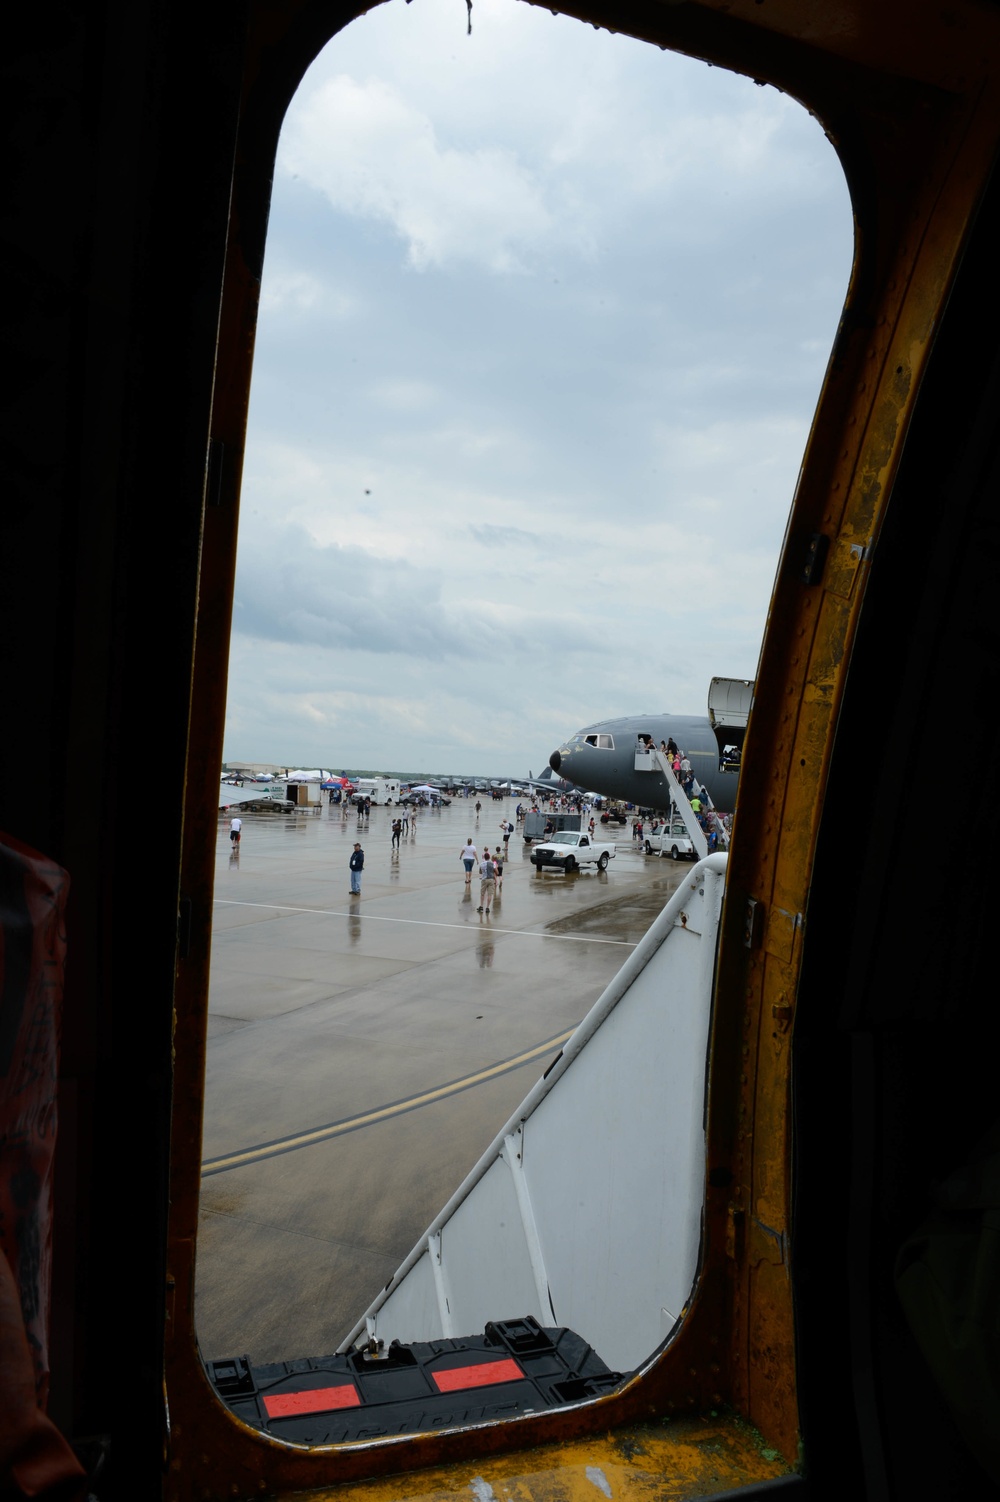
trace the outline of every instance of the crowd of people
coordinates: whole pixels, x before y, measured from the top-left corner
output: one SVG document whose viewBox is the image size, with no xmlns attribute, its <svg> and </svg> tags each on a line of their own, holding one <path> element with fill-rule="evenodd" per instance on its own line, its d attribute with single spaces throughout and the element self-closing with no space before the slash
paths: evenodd
<svg viewBox="0 0 1000 1502">
<path fill-rule="evenodd" d="M 485 845 L 481 857 L 471 835 L 458 856 L 465 870 L 465 886 L 470 889 L 477 866 L 480 885 L 479 913 L 488 915 L 502 890 L 504 866 L 509 854 L 509 839 L 530 813 L 576 813 L 592 838 L 595 832 L 595 810 L 604 822 L 613 817 L 624 823 L 635 806 L 627 802 L 623 807 L 609 800 L 572 793 L 555 793 L 516 804 L 513 821 L 506 815 L 500 822 L 500 839 L 492 851 Z M 660 743 L 660 752 L 668 758 L 674 773 L 704 831 L 710 852 L 718 847 L 721 837 L 729 832 L 732 816 L 718 817 L 704 788 L 695 780 L 689 759 L 672 740 Z M 391 849 L 398 853 L 403 837 L 416 838 L 418 807 L 400 803 L 398 814 L 390 820 Z M 658 835 L 668 820 L 655 812 L 650 815 L 636 809 L 631 820 L 632 842 L 642 849 L 647 835 Z M 360 841 L 355 841 L 349 861 L 351 897 L 360 896 L 364 854 Z M 341 819 L 346 820 L 350 806 L 356 808 L 358 828 L 369 826 L 372 800 L 367 796 L 357 798 L 353 806 L 346 798 L 340 799 Z M 238 816 L 231 820 L 230 839 L 235 858 L 239 849 L 242 821 Z M 475 808 L 477 827 L 483 806 L 477 797 Z M 546 839 L 555 829 L 555 823 L 546 824 L 543 834 Z M 650 750 L 654 749 L 651 738 L 644 736 Z"/>
<path fill-rule="evenodd" d="M 491 854 L 490 847 L 485 846 L 481 857 L 470 835 L 462 849 L 459 858 L 465 870 L 465 887 L 471 888 L 473 872 L 478 864 L 480 884 L 480 902 L 477 912 L 489 915 L 494 902 L 502 893 L 503 877 L 508 838 L 514 826 L 505 819 L 500 825 L 504 849 L 502 854 L 499 844 Z"/>
<path fill-rule="evenodd" d="M 702 830 L 705 835 L 709 853 L 717 849 L 721 842 L 727 842 L 731 823 L 731 815 L 720 817 L 712 804 L 706 788 L 695 779 L 690 759 L 672 738 L 660 741 L 659 750 L 668 763 L 674 776 L 688 800 Z M 644 825 L 641 815 L 632 820 L 633 840 L 642 845 L 644 838 Z M 641 735 L 639 739 L 651 753 L 655 748 L 651 735 Z M 660 822 L 653 816 L 649 833 L 659 833 Z"/>
</svg>

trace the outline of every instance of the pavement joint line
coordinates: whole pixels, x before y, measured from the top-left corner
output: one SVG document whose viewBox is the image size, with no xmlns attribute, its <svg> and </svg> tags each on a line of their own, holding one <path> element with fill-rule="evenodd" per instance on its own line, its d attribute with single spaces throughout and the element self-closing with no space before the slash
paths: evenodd
<svg viewBox="0 0 1000 1502">
<path fill-rule="evenodd" d="M 364 915 L 366 920 L 420 926 L 441 927 L 479 934 L 484 932 L 574 942 L 585 942 L 635 948 L 636 942 L 577 935 L 554 934 L 535 930 L 513 930 L 497 927 L 491 923 L 489 929 L 473 927 L 469 924 L 448 923 L 428 920 L 403 919 L 370 913 L 367 909 Z M 257 903 L 228 899 L 215 899 L 215 906 L 233 906 L 283 912 L 309 914 L 319 916 L 360 916 L 351 910 L 331 910 L 289 906 L 270 903 Z"/>
<path fill-rule="evenodd" d="M 556 1048 L 562 1048 L 576 1029 L 572 1028 L 519 1054 L 442 1085 L 376 1108 L 370 1111 L 316 1128 L 277 1139 L 233 1153 L 203 1160 L 201 1167 L 202 1179 L 238 1167 L 248 1166 L 347 1134 L 368 1126 L 406 1114 L 423 1106 L 443 1100 L 530 1063 Z"/>
</svg>

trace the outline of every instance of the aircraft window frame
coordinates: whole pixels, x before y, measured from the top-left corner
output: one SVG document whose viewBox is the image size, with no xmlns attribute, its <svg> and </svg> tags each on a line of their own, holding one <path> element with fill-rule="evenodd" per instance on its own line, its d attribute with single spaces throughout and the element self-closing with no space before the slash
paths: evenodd
<svg viewBox="0 0 1000 1502">
<path fill-rule="evenodd" d="M 664 1348 L 654 1342 L 648 1358 L 642 1365 L 639 1372 L 629 1385 L 627 1391 L 645 1382 L 653 1369 L 663 1357 Z M 594 1428 L 599 1428 L 604 1421 L 600 1417 L 601 1408 L 606 1409 L 622 1396 L 614 1393 L 611 1398 L 588 1399 L 585 1406 L 594 1413 Z M 582 737 L 583 743 L 591 745 L 596 749 L 614 750 L 614 737 L 607 733 L 594 732 Z M 575 1406 L 571 1402 L 562 1407 L 554 1409 L 545 1415 L 540 1415 L 534 1425 L 544 1428 L 548 1419 L 558 1421 L 560 1414 L 569 1411 Z M 683 1338 L 690 1325 L 690 1313 L 680 1321 L 680 1328 L 672 1333 L 669 1346 L 678 1345 L 678 1336 Z M 475 1423 L 462 1433 L 474 1435 L 483 1431 L 483 1426 Z M 651 752 L 653 748 L 652 738 L 639 742 L 641 748 Z M 352 1442 L 342 1449 L 348 1451 L 362 1449 L 362 1443 Z M 387 1450 L 392 1450 L 394 1441 L 388 1440 L 375 1442 L 382 1445 Z M 228 1411 L 220 1406 L 221 1412 L 230 1417 Z M 696 1291 L 694 1303 L 698 1296 Z M 514 1421 L 510 1421 L 513 1428 Z"/>
<path fill-rule="evenodd" d="M 865 552 L 842 538 L 873 537 L 906 432 L 934 322 L 926 316 L 931 296 L 942 306 L 981 178 L 970 172 L 958 209 L 952 209 L 957 227 L 935 215 L 945 144 L 900 191 L 891 212 L 943 226 L 949 233 L 936 244 L 911 228 L 898 245 L 876 234 L 879 194 L 871 194 L 866 205 L 868 245 L 889 245 L 902 270 L 891 284 L 901 290 L 886 302 L 880 281 L 856 273 L 851 292 L 858 296 L 837 343 L 816 423 L 843 453 L 835 460 L 811 439 L 789 525 L 791 541 L 804 524 L 809 534 L 834 534 L 823 594 L 807 591 L 814 581 L 779 570 L 755 707 L 756 749 L 750 745 L 743 776 L 794 813 L 777 839 L 764 880 L 759 830 L 770 816 L 766 797 L 757 808 L 744 791 L 741 805 L 741 841 L 732 854 L 733 883 L 746 894 L 776 890 L 776 871 L 808 878 L 818 799 L 824 787 L 823 757 L 814 753 L 830 744 L 825 726 L 835 713 L 863 589 Z M 740 1387 L 740 1357 L 710 1346 L 721 1340 L 719 1320 L 734 1284 L 747 1307 L 755 1290 L 771 1279 L 775 1291 L 762 1296 L 780 1307 L 791 1337 L 790 1303 L 779 1286 L 788 1268 L 784 1264 L 787 1225 L 776 1230 L 772 1218 L 759 1234 L 759 1210 L 739 1198 L 755 1122 L 770 1135 L 763 1147 L 778 1184 L 783 1170 L 783 1155 L 789 1150 L 782 1114 L 773 1110 L 790 1078 L 787 1045 L 783 1053 L 770 1039 L 781 1039 L 782 1014 L 789 1011 L 801 959 L 802 929 L 787 901 L 806 900 L 791 881 L 785 907 L 775 907 L 775 920 L 762 930 L 753 916 L 727 902 L 717 995 L 726 999 L 716 1025 L 712 1083 L 707 1100 L 713 1154 L 705 1216 L 706 1270 L 677 1339 L 627 1393 L 588 1404 L 588 1414 L 571 1418 L 576 1434 L 592 1434 L 647 1410 L 652 1400 L 663 1410 L 690 1402 L 706 1405 L 730 1396 L 752 1409 L 756 1403 L 768 1410 L 768 1396 Z M 167 1332 L 166 1388 L 175 1436 L 184 1430 L 186 1456 L 201 1475 L 233 1456 L 234 1473 L 261 1490 L 326 1484 L 414 1468 L 440 1459 L 479 1457 L 484 1449 L 533 1444 L 566 1435 L 565 1410 L 512 1424 L 488 1439 L 479 1428 L 430 1438 L 424 1435 L 374 1450 L 352 1445 L 352 1453 L 309 1452 L 277 1455 L 261 1435 L 247 1435 L 218 1404 L 205 1403 L 187 1274 L 193 1264 L 192 1204 L 196 1209 L 199 1121 L 191 1072 L 202 1067 L 205 1014 L 204 957 L 187 977 L 180 973 L 169 1236 L 171 1317 Z M 214 435 L 222 431 L 237 455 L 248 385 L 254 291 L 239 233 L 234 231 L 225 291 Z M 773 46 L 765 33 L 753 58 L 754 75 L 790 89 L 822 118 L 830 89 L 825 54 L 792 56 L 776 31 Z M 213 605 L 229 595 L 234 532 L 207 515 L 202 610 L 211 619 Z M 218 631 L 198 630 L 194 710 L 216 727 L 219 715 Z M 723 16 L 714 40 L 702 39 L 685 47 L 717 65 L 740 68 L 743 44 L 739 22 L 731 27 Z M 247 132 L 259 132 L 250 156 L 259 171 L 273 115 L 287 86 L 272 83 L 267 108 L 249 109 Z M 765 1023 L 768 975 L 788 974 L 749 1065 L 741 1056 L 745 1016 Z M 186 874 L 187 890 L 211 891 L 194 834 L 184 834 L 195 879 Z M 888 148 L 873 168 L 885 189 L 906 157 L 900 144 L 898 161 Z M 660 44 L 684 47 L 669 8 L 655 21 Z M 266 171 L 233 205 L 267 204 Z M 188 811 L 198 811 L 203 780 L 192 759 Z M 894 422 L 884 433 L 866 420 L 884 400 Z M 300 40 L 302 70 L 328 38 Z M 881 484 L 851 487 L 856 466 L 880 475 Z M 964 149 L 973 168 L 981 145 L 972 132 Z M 783 643 L 806 641 L 789 667 Z M 932 122 L 934 101 L 929 93 L 916 99 Z M 776 1383 L 775 1405 L 790 1397 L 785 1382 Z M 274 38 L 254 42 L 264 58 Z M 851 98 L 855 124 L 863 118 L 861 104 Z M 890 402 L 890 378 L 904 391 Z M 850 149 L 863 154 L 863 129 Z M 328 14 L 331 34 L 344 19 Z M 193 748 L 212 740 L 193 732 Z M 621 23 L 612 5 L 605 19 Z M 726 1381 L 736 1382 L 732 1393 L 722 1392 Z M 246 63 L 251 96 L 253 67 Z"/>
</svg>

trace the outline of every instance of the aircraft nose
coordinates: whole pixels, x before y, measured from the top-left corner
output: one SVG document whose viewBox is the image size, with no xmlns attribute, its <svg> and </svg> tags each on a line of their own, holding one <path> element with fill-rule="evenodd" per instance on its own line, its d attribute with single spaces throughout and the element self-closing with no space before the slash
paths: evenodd
<svg viewBox="0 0 1000 1502">
<path fill-rule="evenodd" d="M 554 772 L 558 773 L 561 766 L 561 755 L 560 751 L 556 750 L 549 756 L 549 765 Z"/>
</svg>

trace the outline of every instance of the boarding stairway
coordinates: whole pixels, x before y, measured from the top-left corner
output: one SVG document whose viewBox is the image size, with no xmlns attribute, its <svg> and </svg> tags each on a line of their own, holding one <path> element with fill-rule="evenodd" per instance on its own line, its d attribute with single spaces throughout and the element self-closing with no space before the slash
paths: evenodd
<svg viewBox="0 0 1000 1502">
<path fill-rule="evenodd" d="M 670 793 L 671 803 L 682 821 L 699 859 L 704 859 L 708 853 L 708 842 L 703 828 L 691 805 L 688 797 L 674 773 L 668 757 L 653 746 L 646 748 L 636 746 L 634 767 L 637 772 L 660 772 L 665 780 Z M 728 832 L 718 814 L 705 786 L 696 782 L 697 794 L 705 809 L 709 821 L 716 832 L 721 849 L 727 849 L 729 842 Z"/>
<path fill-rule="evenodd" d="M 694 866 L 605 991 L 339 1349 L 390 1350 L 391 1343 L 452 1341 L 512 1316 L 532 1316 L 542 1327 L 568 1327 L 595 1348 L 610 1367 L 627 1373 L 642 1365 L 670 1334 L 691 1297 L 698 1265 L 706 1169 L 704 1104 L 714 971 L 727 858 L 720 852 Z"/>
</svg>

